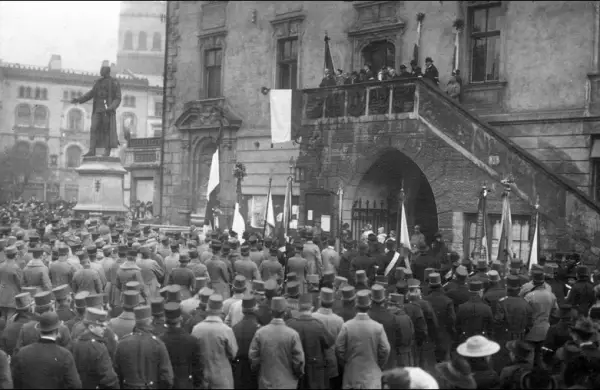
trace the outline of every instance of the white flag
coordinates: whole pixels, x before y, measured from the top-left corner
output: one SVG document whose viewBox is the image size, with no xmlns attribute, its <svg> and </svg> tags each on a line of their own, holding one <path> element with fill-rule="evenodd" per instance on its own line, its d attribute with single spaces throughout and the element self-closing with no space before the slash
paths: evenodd
<svg viewBox="0 0 600 390">
<path fill-rule="evenodd" d="M 270 97 L 271 132 L 272 143 L 282 143 L 291 141 L 292 137 L 292 89 L 278 89 L 280 90 L 271 89 L 269 93 Z"/>
<path fill-rule="evenodd" d="M 238 232 L 238 237 L 242 237 L 244 233 L 245 229 L 245 223 L 240 211 L 240 207 L 239 203 L 236 203 L 234 213 L 232 226 L 232 230 L 234 230 L 237 234 Z"/>
<path fill-rule="evenodd" d="M 400 246 L 404 246 L 409 252 L 411 248 L 410 237 L 408 230 L 406 214 L 404 204 L 402 201 L 401 216 L 401 223 L 399 235 L 399 241 L 400 245 L 398 249 L 399 251 Z M 410 269 L 410 263 L 408 257 L 409 256 L 405 256 L 405 267 Z"/>
<path fill-rule="evenodd" d="M 219 185 L 219 153 L 218 148 L 213 155 L 212 160 L 209 177 L 207 189 L 206 197 L 209 201 L 211 192 Z"/>
<path fill-rule="evenodd" d="M 275 226 L 275 218 L 273 208 L 273 204 L 272 200 L 271 191 L 269 190 L 267 201 L 268 205 L 267 204 L 266 225 L 266 236 L 272 236 L 274 232 Z"/>
<path fill-rule="evenodd" d="M 537 221 L 539 217 L 536 216 L 536 222 L 533 239 L 531 245 L 531 247 L 529 259 L 529 271 L 531 271 L 532 267 L 534 264 L 538 264 L 538 259 L 539 255 L 538 250 L 538 229 L 539 225 L 538 221 Z"/>
</svg>

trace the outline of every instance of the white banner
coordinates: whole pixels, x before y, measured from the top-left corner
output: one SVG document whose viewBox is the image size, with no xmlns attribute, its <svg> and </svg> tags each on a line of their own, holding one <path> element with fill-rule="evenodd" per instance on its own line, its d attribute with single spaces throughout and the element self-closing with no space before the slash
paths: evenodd
<svg viewBox="0 0 600 390">
<path fill-rule="evenodd" d="M 292 127 L 292 89 L 271 89 L 269 93 L 270 97 L 271 132 L 272 144 L 288 142 L 291 141 Z"/>
</svg>

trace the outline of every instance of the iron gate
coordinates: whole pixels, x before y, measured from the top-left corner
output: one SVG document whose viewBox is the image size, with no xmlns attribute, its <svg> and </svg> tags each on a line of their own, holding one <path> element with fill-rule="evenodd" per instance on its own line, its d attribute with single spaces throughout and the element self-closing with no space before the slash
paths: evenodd
<svg viewBox="0 0 600 390">
<path fill-rule="evenodd" d="M 370 224 L 374 233 L 377 234 L 377 229 L 380 227 L 384 227 L 386 233 L 388 233 L 396 228 L 396 221 L 384 200 L 379 202 L 360 199 L 354 202 L 352 209 L 351 229 L 353 237 L 351 238 L 354 240 L 360 241 L 362 230 L 367 224 Z"/>
</svg>

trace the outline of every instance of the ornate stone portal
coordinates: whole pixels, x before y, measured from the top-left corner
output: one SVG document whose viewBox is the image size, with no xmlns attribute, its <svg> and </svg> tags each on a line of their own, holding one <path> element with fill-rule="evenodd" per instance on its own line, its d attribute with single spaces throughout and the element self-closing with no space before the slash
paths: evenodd
<svg viewBox="0 0 600 390">
<path fill-rule="evenodd" d="M 85 214 L 91 212 L 97 212 L 106 215 L 124 215 L 128 210 L 124 204 L 124 193 L 123 189 L 124 177 L 127 172 L 122 166 L 120 158 L 116 157 L 85 157 L 80 167 L 76 169 L 79 176 L 79 181 L 78 201 L 73 210 L 79 214 Z"/>
</svg>

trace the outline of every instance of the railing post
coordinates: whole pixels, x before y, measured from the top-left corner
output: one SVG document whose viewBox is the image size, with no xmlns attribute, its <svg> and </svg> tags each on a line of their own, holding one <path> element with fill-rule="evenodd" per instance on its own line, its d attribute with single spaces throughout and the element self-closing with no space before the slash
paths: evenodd
<svg viewBox="0 0 600 390">
<path fill-rule="evenodd" d="M 367 116 L 369 115 L 370 93 L 370 88 L 368 87 L 366 88 L 365 89 L 366 96 L 365 101 L 366 106 L 365 109 L 365 116 Z"/>
<path fill-rule="evenodd" d="M 347 109 L 348 107 L 348 90 L 346 89 L 343 90 L 344 96 L 344 107 L 343 114 L 344 112 L 344 117 L 347 117 L 348 115 Z"/>
<path fill-rule="evenodd" d="M 389 91 L 389 102 L 388 111 L 388 115 L 391 115 L 393 112 L 393 97 L 394 87 L 392 86 L 390 86 Z"/>
</svg>

